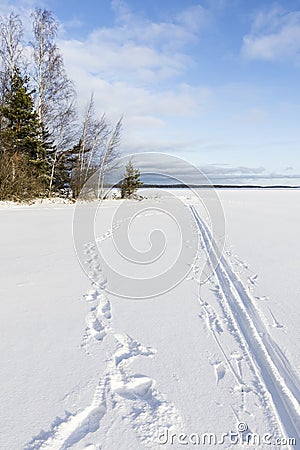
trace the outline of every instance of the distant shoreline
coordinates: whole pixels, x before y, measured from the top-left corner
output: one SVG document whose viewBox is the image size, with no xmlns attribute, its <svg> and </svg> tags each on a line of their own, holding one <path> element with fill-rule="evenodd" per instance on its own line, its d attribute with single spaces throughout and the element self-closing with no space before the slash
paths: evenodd
<svg viewBox="0 0 300 450">
<path fill-rule="evenodd" d="M 300 189 L 300 186 L 270 185 L 265 186 L 257 185 L 224 185 L 220 184 L 202 185 L 196 185 L 192 184 L 188 185 L 184 184 L 176 184 L 172 185 L 160 184 L 154 184 L 144 183 L 141 189 L 146 188 L 155 188 L 162 189 L 160 188 L 171 189 L 183 189 L 187 188 L 202 189 L 216 188 L 217 189 Z"/>
</svg>

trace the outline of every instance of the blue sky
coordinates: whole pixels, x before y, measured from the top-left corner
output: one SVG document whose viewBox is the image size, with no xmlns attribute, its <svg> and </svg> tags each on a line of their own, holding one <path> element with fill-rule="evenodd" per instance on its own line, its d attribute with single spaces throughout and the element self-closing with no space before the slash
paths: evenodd
<svg viewBox="0 0 300 450">
<path fill-rule="evenodd" d="M 300 0 L 269 1 L 245 0 L 126 0 L 87 0 L 83 2 L 52 0 L 42 2 L 27 0 L 0 1 L 0 14 L 5 14 L 14 7 L 19 11 L 28 29 L 28 11 L 33 7 L 42 6 L 52 10 L 60 23 L 59 43 L 69 75 L 76 83 L 79 107 L 83 108 L 93 90 L 99 114 L 105 111 L 113 122 L 123 113 L 124 121 L 122 148 L 124 152 L 159 151 L 177 155 L 204 169 L 213 180 L 222 183 L 277 184 L 300 184 Z"/>
</svg>

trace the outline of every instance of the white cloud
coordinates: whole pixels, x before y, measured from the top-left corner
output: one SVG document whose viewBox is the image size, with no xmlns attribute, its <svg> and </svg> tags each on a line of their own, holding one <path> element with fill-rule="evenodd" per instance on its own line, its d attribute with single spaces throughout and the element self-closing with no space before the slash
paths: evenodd
<svg viewBox="0 0 300 450">
<path fill-rule="evenodd" d="M 172 55 L 159 52 L 156 48 L 138 44 L 131 40 L 125 41 L 118 43 L 114 39 L 110 40 L 106 37 L 105 39 L 100 36 L 101 32 L 97 32 L 90 35 L 86 41 L 70 40 L 60 42 L 60 46 L 64 54 L 66 62 L 71 65 L 82 65 L 86 72 L 108 80 L 124 80 L 136 84 L 150 83 L 154 84 L 162 80 L 171 78 L 184 72 L 188 63 L 188 57 L 182 54 Z"/>
<path fill-rule="evenodd" d="M 240 166 L 234 167 L 225 164 L 221 165 L 210 164 L 201 168 L 207 175 L 214 176 L 218 178 L 226 178 L 234 176 L 256 176 L 261 175 L 259 176 L 264 176 L 265 171 L 265 167 L 250 167 Z"/>
<path fill-rule="evenodd" d="M 104 111 L 108 114 L 114 116 L 123 114 L 127 117 L 135 116 L 156 116 L 157 120 L 163 117 L 177 117 L 190 116 L 203 111 L 206 103 L 212 94 L 208 88 L 203 87 L 194 87 L 187 85 L 177 85 L 172 88 L 158 91 L 123 81 L 108 81 L 89 71 L 86 68 L 69 62 L 66 57 L 68 73 L 75 81 L 77 86 L 79 106 L 83 108 L 92 91 L 94 92 L 96 104 L 99 113 Z"/>
<path fill-rule="evenodd" d="M 177 22 L 182 25 L 186 30 L 187 28 L 191 32 L 197 33 L 200 30 L 206 27 L 211 21 L 211 17 L 209 12 L 199 4 L 190 7 L 182 11 L 181 13 L 177 15 Z"/>
<path fill-rule="evenodd" d="M 167 153 L 180 155 L 182 152 L 186 153 L 187 149 L 197 150 L 201 139 L 187 139 L 183 140 L 171 139 L 166 136 L 164 139 L 147 138 L 143 139 L 143 138 L 133 134 L 130 136 L 130 140 L 125 139 L 122 144 L 122 149 L 127 153 L 155 152 Z"/>
<path fill-rule="evenodd" d="M 243 56 L 248 59 L 259 59 L 272 61 L 279 60 L 293 60 L 299 63 L 300 41 L 300 11 L 287 12 L 282 8 L 277 6 L 266 12 L 261 11 L 257 15 L 254 20 L 250 34 L 244 36 L 242 51 Z"/>
<path fill-rule="evenodd" d="M 84 40 L 71 40 L 61 39 L 59 45 L 63 53 L 68 73 L 76 83 L 79 95 L 79 103 L 81 107 L 93 90 L 95 94 L 95 98 L 100 110 L 105 111 L 110 115 L 123 114 L 129 118 L 139 116 L 154 117 L 158 120 L 166 116 L 180 117 L 193 115 L 202 110 L 212 94 L 210 90 L 204 86 L 192 86 L 180 82 L 180 77 L 189 70 L 193 63 L 189 53 L 190 44 L 197 41 L 199 33 L 209 20 L 209 14 L 200 6 L 187 8 L 171 20 L 163 22 L 152 22 L 132 12 L 128 7 L 126 3 L 120 0 L 112 0 L 112 6 L 116 15 L 115 22 L 111 27 L 101 27 L 92 31 Z"/>
<path fill-rule="evenodd" d="M 137 115 L 139 116 L 132 116 L 127 118 L 126 121 L 126 125 L 132 126 L 134 127 L 138 126 L 139 128 L 156 127 L 161 127 L 165 126 L 165 122 L 161 119 L 157 117 L 144 115 L 143 116 Z"/>
<path fill-rule="evenodd" d="M 112 0 L 111 4 L 116 15 L 116 23 L 114 27 L 99 30 L 99 37 L 112 39 L 121 43 L 125 41 L 133 39 L 135 43 L 144 44 L 152 46 L 154 45 L 161 49 L 182 48 L 188 44 L 197 41 L 200 32 L 209 24 L 211 19 L 210 14 L 206 9 L 199 5 L 191 6 L 187 7 L 174 17 L 164 21 L 155 22 L 147 19 L 131 11 L 126 3 L 122 0 Z"/>
<path fill-rule="evenodd" d="M 125 2 L 118 0 L 113 0 L 112 3 L 116 16 L 115 24 L 111 27 L 102 27 L 92 31 L 88 37 L 83 41 L 76 40 L 62 41 L 60 43 L 67 60 L 84 65 L 88 71 L 109 80 L 121 79 L 137 83 L 157 84 L 158 81 L 170 80 L 185 73 L 192 64 L 192 60 L 187 51 L 182 50 L 198 40 L 200 30 L 208 23 L 208 12 L 200 6 L 185 9 L 176 17 L 171 20 L 163 22 L 153 22 L 140 17 L 130 11 Z"/>
</svg>

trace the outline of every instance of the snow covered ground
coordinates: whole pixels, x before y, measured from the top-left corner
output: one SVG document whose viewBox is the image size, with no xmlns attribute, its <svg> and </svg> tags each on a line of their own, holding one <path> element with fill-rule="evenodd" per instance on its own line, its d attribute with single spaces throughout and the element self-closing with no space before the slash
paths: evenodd
<svg viewBox="0 0 300 450">
<path fill-rule="evenodd" d="M 200 275 L 208 257 L 213 266 L 218 251 L 215 247 L 199 201 L 185 191 L 177 191 L 181 204 L 177 218 L 184 228 L 181 239 L 174 224 L 164 212 L 168 207 L 168 200 L 161 198 L 132 203 L 132 208 L 125 205 L 119 219 L 112 220 L 123 202 L 110 200 L 104 202 L 97 214 L 96 243 L 87 239 L 81 257 L 90 280 L 80 266 L 73 246 L 72 227 L 74 205 L 57 203 L 15 207 L 5 204 L 0 205 L 1 227 L 1 269 L 0 298 L 1 362 L 0 449 L 82 449 L 107 450 L 205 448 L 245 448 L 242 444 L 250 435 L 251 448 L 300 448 L 300 409 L 299 297 L 300 293 L 299 262 L 300 241 L 298 237 L 300 221 L 300 190 L 218 190 L 226 220 L 226 243 L 222 258 L 208 282 L 201 284 Z M 148 241 L 150 231 L 163 227 L 168 242 L 162 255 L 153 255 L 153 266 L 124 264 L 123 254 L 119 251 L 119 263 L 115 245 L 128 225 L 124 217 L 134 214 L 137 203 L 145 209 L 133 224 L 133 246 L 146 254 L 153 250 Z M 175 258 L 184 258 L 177 275 L 181 279 L 183 267 L 184 279 L 170 290 L 152 285 L 155 295 L 147 299 L 122 298 L 111 293 L 134 288 L 125 278 L 132 279 L 140 269 L 142 275 L 156 281 L 158 266 L 161 273 L 168 270 Z M 97 244 L 107 260 L 107 266 L 99 256 Z M 295 438 L 297 443 L 290 442 L 281 438 Z M 124 271 L 123 279 L 115 275 Z M 152 243 L 161 243 L 159 236 Z"/>
</svg>

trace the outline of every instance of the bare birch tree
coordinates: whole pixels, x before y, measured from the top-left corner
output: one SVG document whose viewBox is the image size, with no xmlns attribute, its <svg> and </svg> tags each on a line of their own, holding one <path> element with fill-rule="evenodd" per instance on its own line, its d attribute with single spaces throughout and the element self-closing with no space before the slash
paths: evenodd
<svg viewBox="0 0 300 450">
<path fill-rule="evenodd" d="M 116 126 L 112 129 L 107 119 L 105 113 L 98 119 L 95 110 L 95 106 L 94 95 L 92 94 L 86 107 L 85 114 L 83 119 L 81 132 L 79 142 L 73 152 L 77 154 L 75 166 L 72 173 L 72 188 L 74 197 L 78 196 L 82 188 L 91 175 L 92 175 L 99 169 L 99 178 L 97 186 L 93 187 L 97 196 L 99 195 L 99 190 L 103 190 L 103 186 L 104 174 L 109 164 L 118 157 L 117 147 L 120 145 L 120 132 L 122 119 L 119 120 Z"/>
<path fill-rule="evenodd" d="M 22 44 L 23 28 L 22 23 L 18 15 L 12 12 L 6 17 L 0 17 L 0 90 L 0 132 L 3 125 L 3 117 L 2 110 L 4 103 L 5 96 L 9 88 L 9 84 L 13 74 L 13 68 L 19 64 L 22 52 Z"/>
<path fill-rule="evenodd" d="M 98 196 L 103 199 L 104 193 L 104 188 L 105 176 L 108 171 L 108 166 L 112 171 L 115 167 L 114 162 L 118 159 L 119 155 L 119 151 L 118 149 L 120 145 L 121 139 L 121 134 L 122 120 L 123 118 L 121 117 L 116 124 L 114 129 L 111 132 L 109 138 L 106 143 L 104 150 L 101 156 L 101 161 L 99 175 L 99 183 Z"/>
<path fill-rule="evenodd" d="M 53 155 L 51 161 L 51 170 L 49 184 L 49 196 L 51 196 L 54 188 L 59 189 L 63 188 L 69 177 L 66 172 L 68 169 L 65 164 L 66 159 L 70 153 L 70 147 L 75 143 L 76 137 L 78 134 L 77 112 L 74 103 L 71 99 L 69 101 L 56 117 L 57 125 L 56 129 Z"/>
<path fill-rule="evenodd" d="M 49 182 L 49 195 L 52 195 L 57 167 L 64 160 L 64 153 L 69 151 L 70 147 L 74 145 L 76 137 L 75 128 L 77 124 L 76 101 L 76 93 L 72 81 L 67 77 L 62 56 L 56 44 L 58 28 L 58 24 L 53 14 L 49 10 L 38 8 L 32 13 L 33 25 L 33 39 L 31 43 L 33 51 L 33 60 L 34 66 L 32 76 L 36 93 L 36 107 L 39 119 L 46 127 L 53 142 L 54 149 L 50 163 L 51 171 Z"/>
<path fill-rule="evenodd" d="M 34 81 L 36 93 L 36 107 L 40 122 L 44 120 L 50 107 L 47 103 L 47 100 L 51 100 L 50 96 L 53 90 L 52 84 L 53 72 L 54 66 L 57 71 L 55 60 L 57 56 L 57 48 L 55 44 L 58 29 L 58 25 L 52 13 L 44 9 L 36 8 L 32 14 L 33 26 L 33 39 L 31 43 L 33 50 L 34 69 L 32 76 Z"/>
<path fill-rule="evenodd" d="M 22 54 L 22 46 L 23 28 L 22 23 L 18 15 L 12 12 L 6 17 L 0 17 L 0 159 L 1 183 L 2 187 L 5 179 L 9 180 L 12 178 L 14 181 L 16 169 L 14 158 L 10 155 L 6 154 L 9 147 L 3 135 L 3 132 L 7 124 L 7 118 L 5 118 L 4 110 L 6 98 L 8 94 L 10 87 L 14 69 L 20 62 Z"/>
<path fill-rule="evenodd" d="M 109 134 L 109 129 L 105 114 L 100 119 L 96 118 L 94 99 L 94 95 L 92 94 L 87 104 L 81 127 L 79 142 L 74 148 L 74 153 L 77 153 L 76 162 L 72 172 L 72 178 L 71 183 L 74 197 L 78 196 L 80 191 L 87 180 L 99 165 L 102 150 Z"/>
<path fill-rule="evenodd" d="M 5 75 L 5 79 L 12 77 L 13 71 L 14 66 L 18 66 L 21 58 L 22 52 L 22 46 L 23 28 L 21 20 L 19 16 L 12 11 L 7 18 L 0 17 L 0 48 L 1 66 L 2 76 Z"/>
</svg>

